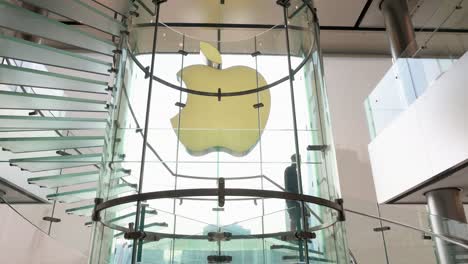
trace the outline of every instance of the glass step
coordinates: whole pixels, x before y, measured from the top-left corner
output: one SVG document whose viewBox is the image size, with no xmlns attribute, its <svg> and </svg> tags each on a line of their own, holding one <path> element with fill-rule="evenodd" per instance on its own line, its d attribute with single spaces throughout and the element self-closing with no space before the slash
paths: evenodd
<svg viewBox="0 0 468 264">
<path fill-rule="evenodd" d="M 69 208 L 64 211 L 68 214 L 80 216 L 91 216 L 94 208 L 94 204 L 89 204 L 91 205 L 87 205 L 78 207 Z M 129 203 L 120 205 L 110 208 L 106 209 L 106 212 L 115 212 L 129 208 L 136 205 L 134 204 L 136 203 Z"/>
<path fill-rule="evenodd" d="M 0 138 L 0 145 L 3 150 L 9 151 L 14 153 L 35 152 L 40 151 L 61 150 L 79 148 L 102 147 L 104 144 L 104 137 L 94 136 L 68 136 L 64 137 L 39 137 L 17 138 Z"/>
<path fill-rule="evenodd" d="M 42 157 L 29 158 L 17 159 L 12 159 L 9 161 L 11 166 L 16 166 L 24 170 L 31 172 L 36 172 L 68 168 L 79 167 L 83 166 L 94 165 L 100 163 L 102 156 L 101 154 L 85 154 L 83 155 L 54 156 Z"/>
<path fill-rule="evenodd" d="M 60 202 L 69 203 L 77 202 L 91 199 L 96 198 L 97 188 L 88 188 L 80 190 L 64 192 L 46 195 L 47 199 L 51 200 L 55 200 Z M 113 187 L 110 193 L 110 196 L 114 196 L 125 193 L 135 191 L 136 186 L 123 183 L 124 184 L 119 184 Z"/>
<path fill-rule="evenodd" d="M 158 222 L 155 218 L 154 222 L 152 221 L 149 223 L 144 225 L 144 230 L 152 232 L 156 232 L 162 228 L 164 228 L 168 227 L 168 224 L 165 222 Z M 123 232 L 119 232 L 114 235 L 114 237 L 116 237 L 123 236 L 124 234 Z"/>
<path fill-rule="evenodd" d="M 0 131 L 29 130 L 71 130 L 94 129 L 105 129 L 107 124 L 106 119 L 86 118 L 74 118 L 52 117 L 23 116 L 12 116 L 0 115 Z"/>
<path fill-rule="evenodd" d="M 68 214 L 80 216 L 91 216 L 94 208 L 96 206 L 93 204 L 89 205 L 88 205 L 77 207 L 67 209 L 64 211 Z"/>
<path fill-rule="evenodd" d="M 0 102 L 2 102 L 0 109 L 14 109 L 37 110 L 67 111 L 75 111 L 98 112 L 108 112 L 107 108 L 106 101 L 102 101 L 67 97 L 61 96 L 42 95 L 18 92 L 0 91 Z"/>
<path fill-rule="evenodd" d="M 116 20 L 112 17 L 78 0 L 65 1 L 61 0 L 50 0 L 46 1 L 42 0 L 24 0 L 22 1 L 48 10 L 52 12 L 73 20 L 114 35 L 116 36 L 120 35 L 120 31 L 123 30 L 123 26 Z"/>
<path fill-rule="evenodd" d="M 80 184 L 94 182 L 98 181 L 100 172 L 98 170 L 94 171 L 84 172 L 78 173 L 64 174 L 38 177 L 28 178 L 28 184 L 35 184 L 41 187 L 52 188 L 63 187 Z M 123 177 L 130 176 L 130 170 L 120 169 L 114 174 L 113 179 L 117 179 Z"/>
<path fill-rule="evenodd" d="M 7 65 L 0 65 L 0 83 L 12 85 L 16 85 L 36 87 L 83 92 L 103 94 L 107 94 L 107 82 L 99 81 L 83 78 L 69 76 L 67 75 L 54 73 Z"/>
<path fill-rule="evenodd" d="M 43 45 L 38 44 L 20 39 L 0 34 L 0 53 L 0 57 L 6 57 L 43 64 L 83 71 L 101 74 L 108 75 L 108 71 L 112 66 L 111 64 L 103 61 L 94 59 L 84 56 Z"/>
<path fill-rule="evenodd" d="M 11 4 L 4 0 L 0 0 L 0 24 L 3 27 L 37 36 L 64 43 L 85 49 L 109 55 L 113 55 L 113 51 L 117 48 L 114 43 L 105 39 L 101 39 L 77 29 L 72 26 L 69 26 L 44 16 Z"/>
</svg>

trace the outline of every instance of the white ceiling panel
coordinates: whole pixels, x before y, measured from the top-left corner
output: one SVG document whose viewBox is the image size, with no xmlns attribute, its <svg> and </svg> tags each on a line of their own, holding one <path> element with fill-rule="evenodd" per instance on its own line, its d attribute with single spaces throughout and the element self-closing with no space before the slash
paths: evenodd
<svg viewBox="0 0 468 264">
<path fill-rule="evenodd" d="M 354 26 L 360 15 L 367 1 L 365 0 L 316 0 L 314 1 L 316 8 L 317 8 L 321 26 L 343 26 L 350 27 Z"/>
</svg>

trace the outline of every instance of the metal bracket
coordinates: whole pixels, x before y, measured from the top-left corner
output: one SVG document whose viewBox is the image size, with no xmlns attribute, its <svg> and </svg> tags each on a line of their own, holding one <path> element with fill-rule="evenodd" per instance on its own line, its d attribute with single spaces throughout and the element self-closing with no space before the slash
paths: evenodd
<svg viewBox="0 0 468 264">
<path fill-rule="evenodd" d="M 328 145 L 308 145 L 307 147 L 307 151 L 325 151 L 328 147 Z"/>
<path fill-rule="evenodd" d="M 50 217 L 46 216 L 46 217 L 41 218 L 46 221 L 57 223 L 61 222 L 61 219 L 59 218 Z"/>
<path fill-rule="evenodd" d="M 176 106 L 183 108 L 187 105 L 185 104 L 180 102 L 176 102 L 175 105 Z"/>
<path fill-rule="evenodd" d="M 223 178 L 219 178 L 218 181 L 218 207 L 224 207 L 225 201 L 225 179 Z"/>
<path fill-rule="evenodd" d="M 231 263 L 232 261 L 232 256 L 213 255 L 211 255 L 207 257 L 207 258 L 208 263 L 227 263 Z"/>
<path fill-rule="evenodd" d="M 427 234 L 422 234 L 422 239 L 425 240 L 432 240 L 432 236 L 431 236 Z"/>
<path fill-rule="evenodd" d="M 159 241 L 160 239 L 159 237 L 153 234 L 149 234 L 143 231 L 130 231 L 124 233 L 124 238 L 128 240 L 134 240 L 153 241 Z"/>
<path fill-rule="evenodd" d="M 221 88 L 218 88 L 217 97 L 219 102 L 220 100 L 221 102 L 221 96 L 222 98 L 221 92 Z"/>
<path fill-rule="evenodd" d="M 341 209 L 340 207 L 338 218 L 338 221 L 342 221 L 340 222 L 346 221 L 346 219 L 344 211 L 343 203 L 344 203 L 343 199 L 339 198 L 341 199 L 336 199 L 335 202 L 339 205 L 340 205 Z"/>
<path fill-rule="evenodd" d="M 110 73 L 118 73 L 118 69 L 113 67 L 107 71 Z"/>
<path fill-rule="evenodd" d="M 95 198 L 94 201 L 95 204 L 92 215 L 92 221 L 96 222 L 101 220 L 101 218 L 99 212 L 96 211 L 96 207 L 100 204 L 104 202 L 103 198 Z"/>
<path fill-rule="evenodd" d="M 299 240 L 309 240 L 314 239 L 316 238 L 316 234 L 311 232 L 301 231 L 299 231 L 295 233 L 295 237 Z"/>
<path fill-rule="evenodd" d="M 56 150 L 56 154 L 57 154 L 61 156 L 69 156 L 73 155 L 62 150 L 58 150 L 57 152 Z"/>
<path fill-rule="evenodd" d="M 34 110 L 34 111 L 28 113 L 29 116 L 34 116 L 39 114 L 39 111 L 38 110 Z"/>
<path fill-rule="evenodd" d="M 256 109 L 263 107 L 264 107 L 264 104 L 262 103 L 256 103 L 258 104 L 254 104 L 253 107 Z"/>
<path fill-rule="evenodd" d="M 122 54 L 122 50 L 120 49 L 116 49 L 112 51 L 114 54 Z"/>
<path fill-rule="evenodd" d="M 255 57 L 262 54 L 260 51 L 256 51 L 250 55 L 253 57 Z"/>
<path fill-rule="evenodd" d="M 147 79 L 150 77 L 150 66 L 146 66 L 148 67 L 145 67 L 144 71 L 145 75 L 144 78 Z"/>
<path fill-rule="evenodd" d="M 224 211 L 224 208 L 212 208 L 212 211 L 216 211 L 220 212 Z"/>
<path fill-rule="evenodd" d="M 392 229 L 388 226 L 385 226 L 381 227 L 373 228 L 373 231 L 376 232 L 382 232 L 391 230 Z"/>
<path fill-rule="evenodd" d="M 183 50 L 178 50 L 178 53 L 184 56 L 187 56 L 188 54 L 188 52 Z"/>
<path fill-rule="evenodd" d="M 232 233 L 228 232 L 208 232 L 208 241 L 212 242 L 215 241 L 230 241 L 232 237 Z"/>
<path fill-rule="evenodd" d="M 285 8 L 289 7 L 291 4 L 290 5 L 290 0 L 278 0 L 275 2 L 279 5 L 284 7 Z"/>
</svg>

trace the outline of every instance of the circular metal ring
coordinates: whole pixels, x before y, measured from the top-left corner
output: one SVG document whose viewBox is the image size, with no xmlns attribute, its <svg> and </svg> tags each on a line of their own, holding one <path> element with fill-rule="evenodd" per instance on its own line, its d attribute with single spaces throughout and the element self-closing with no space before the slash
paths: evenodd
<svg viewBox="0 0 468 264">
<path fill-rule="evenodd" d="M 301 62 L 295 69 L 290 72 L 290 74 L 282 78 L 264 86 L 251 89 L 244 90 L 236 92 L 207 92 L 185 88 L 178 85 L 173 84 L 155 75 L 151 76 L 152 80 L 156 81 L 168 87 L 179 91 L 197 95 L 205 96 L 218 97 L 229 97 L 245 95 L 251 94 L 263 91 L 269 89 L 278 85 L 288 80 L 292 77 L 303 68 L 306 63 L 312 58 L 313 51 L 317 44 L 317 38 L 314 38 L 313 43 L 307 54 Z M 145 73 L 147 69 L 141 63 L 136 57 L 128 46 L 127 47 L 128 53 L 137 66 Z M 306 0 L 303 0 L 304 5 L 316 16 L 316 13 L 310 1 Z M 292 26 L 289 27 L 293 28 Z"/>
<path fill-rule="evenodd" d="M 343 206 L 339 203 L 324 199 L 319 197 L 286 192 L 273 191 L 267 190 L 245 189 L 223 189 L 224 196 L 251 197 L 290 200 L 315 204 L 329 208 L 338 212 L 337 216 L 330 223 L 322 223 L 313 227 L 309 227 L 307 231 L 312 232 L 327 228 L 333 225 L 339 220 L 339 215 L 343 214 Z M 97 204 L 95 208 L 94 214 L 97 215 L 102 211 L 116 206 L 133 202 L 172 198 L 179 198 L 183 199 L 187 197 L 214 196 L 219 196 L 219 189 L 215 188 L 208 189 L 194 189 L 174 190 L 151 192 L 131 195 L 110 200 Z M 233 235 L 231 239 L 263 238 L 283 236 L 284 235 L 294 235 L 294 231 L 281 232 L 264 234 L 240 235 Z M 144 231 L 147 233 L 162 238 L 206 239 L 208 236 L 198 235 L 172 234 Z M 116 225 L 100 220 L 102 224 L 109 228 L 125 232 L 131 231 L 129 228 Z"/>
</svg>

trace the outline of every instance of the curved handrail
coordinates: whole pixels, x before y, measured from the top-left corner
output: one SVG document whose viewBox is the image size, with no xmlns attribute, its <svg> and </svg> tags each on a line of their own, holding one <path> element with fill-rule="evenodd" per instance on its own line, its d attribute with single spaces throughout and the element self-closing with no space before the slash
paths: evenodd
<svg viewBox="0 0 468 264">
<path fill-rule="evenodd" d="M 421 233 L 425 233 L 438 238 L 447 242 L 450 243 L 454 244 L 463 248 L 468 249 L 468 244 L 465 244 L 457 240 L 444 235 L 438 234 L 429 230 L 426 230 L 416 227 L 397 221 L 377 216 L 352 210 L 350 209 L 344 208 L 344 211 L 347 212 L 366 217 L 371 218 L 385 222 L 397 225 L 406 228 L 421 232 Z"/>
</svg>

